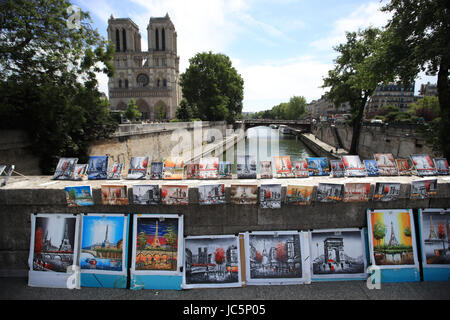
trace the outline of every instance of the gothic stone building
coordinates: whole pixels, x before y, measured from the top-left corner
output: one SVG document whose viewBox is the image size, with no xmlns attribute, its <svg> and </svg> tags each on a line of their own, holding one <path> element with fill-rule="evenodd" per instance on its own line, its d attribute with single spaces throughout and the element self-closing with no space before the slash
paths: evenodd
<svg viewBox="0 0 450 320">
<path fill-rule="evenodd" d="M 171 119 L 175 117 L 175 112 L 181 99 L 181 88 L 179 84 L 179 58 L 177 54 L 177 33 L 167 13 L 165 17 L 152 17 L 147 28 L 148 40 L 148 51 L 141 51 L 141 37 L 138 26 L 129 18 L 115 19 L 112 15 L 108 22 L 108 39 L 115 44 L 116 52 L 114 58 L 114 65 L 116 69 L 115 76 L 109 79 L 109 98 L 112 112 L 117 112 L 125 110 L 131 98 L 135 100 L 144 119 L 158 120 L 161 116 L 164 119 Z"/>
</svg>

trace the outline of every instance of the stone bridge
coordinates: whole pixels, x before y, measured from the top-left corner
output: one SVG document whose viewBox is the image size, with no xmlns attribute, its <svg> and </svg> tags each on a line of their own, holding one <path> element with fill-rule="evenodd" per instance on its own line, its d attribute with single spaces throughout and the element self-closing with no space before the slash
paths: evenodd
<svg viewBox="0 0 450 320">
<path fill-rule="evenodd" d="M 284 125 L 292 129 L 300 130 L 302 132 L 311 132 L 311 123 L 310 119 L 292 120 L 287 120 L 265 119 L 250 119 L 248 120 L 244 120 L 241 122 L 239 122 L 243 124 L 245 130 L 252 127 L 261 126 L 278 125 L 276 126 Z"/>
</svg>

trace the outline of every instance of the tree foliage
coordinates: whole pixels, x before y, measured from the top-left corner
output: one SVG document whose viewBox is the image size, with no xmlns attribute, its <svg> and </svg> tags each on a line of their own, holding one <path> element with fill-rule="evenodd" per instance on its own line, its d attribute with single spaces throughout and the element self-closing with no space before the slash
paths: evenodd
<svg viewBox="0 0 450 320">
<path fill-rule="evenodd" d="M 134 99 L 132 98 L 131 98 L 128 104 L 127 108 L 123 113 L 123 114 L 128 120 L 132 121 L 142 116 L 142 114 L 138 109 L 138 107 Z"/>
<path fill-rule="evenodd" d="M 114 52 L 114 47 L 101 38 L 96 30 L 92 30 L 90 16 L 85 12 L 79 12 L 79 25 L 73 24 L 73 13 L 70 9 L 71 3 L 66 0 L 7 0 L 0 3 L 2 18 L 0 29 L 0 122 L 3 128 L 22 129 L 28 132 L 33 146 L 32 151 L 39 156 L 41 169 L 45 175 L 53 172 L 59 157 L 64 156 L 78 157 L 81 162 L 87 162 L 90 141 L 107 136 L 116 129 L 117 123 L 110 116 L 107 101 L 98 90 L 96 73 L 103 72 L 109 76 L 113 75 L 112 59 Z"/>
<path fill-rule="evenodd" d="M 254 118 L 261 119 L 289 120 L 297 120 L 304 116 L 306 112 L 306 101 L 305 97 L 301 96 L 294 96 L 290 98 L 289 102 L 284 102 L 280 104 L 273 107 L 272 109 L 258 112 L 253 115 Z"/>
<path fill-rule="evenodd" d="M 221 54 L 215 54 L 211 52 L 205 52 L 197 54 L 189 60 L 190 64 L 184 73 L 180 76 L 180 83 L 182 87 L 183 96 L 187 99 L 188 104 L 194 107 L 196 112 L 195 116 L 203 120 L 212 121 L 226 120 L 232 123 L 241 114 L 243 105 L 243 87 L 244 81 L 233 66 L 228 56 Z"/>
<path fill-rule="evenodd" d="M 190 106 L 185 98 L 184 97 L 181 101 L 179 106 L 176 111 L 176 118 L 183 121 L 188 122 L 193 118 L 193 112 L 191 106 Z"/>
</svg>

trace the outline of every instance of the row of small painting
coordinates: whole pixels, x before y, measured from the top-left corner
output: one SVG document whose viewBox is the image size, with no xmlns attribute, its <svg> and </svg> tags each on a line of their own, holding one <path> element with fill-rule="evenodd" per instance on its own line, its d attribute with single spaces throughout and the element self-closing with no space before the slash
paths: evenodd
<svg viewBox="0 0 450 320">
<path fill-rule="evenodd" d="M 340 160 L 330 160 L 332 177 L 354 177 L 411 175 L 413 167 L 418 176 L 449 175 L 448 161 L 444 158 L 437 158 L 433 159 L 428 155 L 410 155 L 412 167 L 407 159 L 394 159 L 393 154 L 374 154 L 374 160 L 365 160 L 361 162 L 359 156 L 348 155 L 342 156 Z M 232 162 L 221 161 L 216 157 L 201 158 L 198 163 L 184 163 L 182 159 L 174 157 L 161 162 L 150 162 L 150 180 L 211 179 L 232 179 Z M 99 180 L 109 179 L 118 180 L 122 179 L 123 163 L 112 163 L 108 168 L 108 156 L 91 156 L 88 164 L 77 164 L 79 158 L 60 158 L 53 179 L 60 180 Z M 293 166 L 289 156 L 278 156 L 274 158 L 275 175 L 273 174 L 272 161 L 260 161 L 260 179 L 285 178 L 303 178 L 311 176 L 330 176 L 330 170 L 327 158 L 323 157 L 308 158 L 304 160 L 296 161 Z M 238 179 L 257 179 L 257 164 L 255 156 L 238 156 L 236 170 Z M 131 157 L 127 179 L 147 179 L 147 172 L 149 164 L 149 157 Z"/>
<path fill-rule="evenodd" d="M 365 202 L 370 200 L 377 201 L 393 201 L 399 199 L 400 189 L 400 183 L 386 182 L 376 182 L 372 198 L 370 197 L 371 183 L 351 183 L 341 184 L 319 183 L 315 198 L 316 202 Z M 188 185 L 160 185 L 133 185 L 133 204 L 144 205 L 189 205 Z M 258 193 L 258 185 L 231 185 L 230 192 L 230 202 L 234 204 L 257 204 L 259 195 L 259 203 L 261 208 L 281 208 L 282 198 L 282 184 L 260 184 Z M 227 204 L 224 184 L 198 185 L 198 204 L 203 205 Z M 129 200 L 126 185 L 101 185 L 101 197 L 103 205 L 129 205 Z M 67 204 L 71 207 L 94 205 L 91 186 L 71 186 L 65 188 Z M 309 205 L 313 199 L 314 186 L 289 185 L 286 190 L 285 203 L 295 205 Z M 437 179 L 411 181 L 411 198 L 413 200 L 427 199 L 437 195 Z"/>
<path fill-rule="evenodd" d="M 116 277 L 109 287 L 126 287 L 128 251 L 132 254 L 130 270 L 131 289 L 152 288 L 146 284 L 145 276 L 180 276 L 180 289 L 211 287 L 238 287 L 243 285 L 298 284 L 314 281 L 366 279 L 368 264 L 383 270 L 396 269 L 399 282 L 402 269 L 414 269 L 414 277 L 407 281 L 420 281 L 419 260 L 421 256 L 425 280 L 437 280 L 429 277 L 426 268 L 439 268 L 439 280 L 450 280 L 450 210 L 436 209 L 419 210 L 419 224 L 420 254 L 416 245 L 416 232 L 412 210 L 387 209 L 383 210 L 367 210 L 368 229 L 351 228 L 302 231 L 256 231 L 230 235 L 183 236 L 183 214 L 134 214 L 132 228 L 127 214 L 89 214 L 79 215 L 57 214 L 33 214 L 29 261 L 29 286 L 55 286 L 66 287 L 69 267 L 76 271 L 75 265 L 81 269 L 81 286 L 97 286 L 108 287 L 107 283 L 102 283 L 101 274 Z M 132 232 L 132 244 L 128 249 L 128 232 Z M 99 283 L 93 284 L 88 280 L 94 274 Z M 65 280 L 56 285 L 58 274 Z"/>
</svg>

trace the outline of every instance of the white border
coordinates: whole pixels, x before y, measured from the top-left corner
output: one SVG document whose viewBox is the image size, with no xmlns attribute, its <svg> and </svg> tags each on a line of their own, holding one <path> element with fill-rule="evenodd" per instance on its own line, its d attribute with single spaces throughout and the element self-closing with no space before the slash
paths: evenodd
<svg viewBox="0 0 450 320">
<path fill-rule="evenodd" d="M 133 214 L 133 231 L 132 254 L 132 261 L 130 269 L 131 274 L 138 275 L 167 275 L 182 276 L 183 274 L 181 268 L 184 264 L 183 258 L 184 254 L 184 245 L 183 236 L 184 232 L 183 225 L 183 215 L 173 214 Z M 137 234 L 137 218 L 153 218 L 157 219 L 166 218 L 174 218 L 178 219 L 178 241 L 177 264 L 177 271 L 155 270 L 136 270 L 136 256 Z"/>
<path fill-rule="evenodd" d="M 336 280 L 352 278 L 358 279 L 365 278 L 369 275 L 365 272 L 367 269 L 367 264 L 366 247 L 365 242 L 364 229 L 354 228 L 343 228 L 341 229 L 337 228 L 335 229 L 315 229 L 308 232 L 309 237 L 310 253 L 310 268 L 311 278 L 314 280 L 320 280 L 325 279 Z M 348 232 L 360 232 L 362 250 L 363 254 L 362 253 L 364 264 L 364 272 L 356 274 L 345 273 L 333 274 L 320 274 L 316 275 L 313 273 L 312 238 L 312 233 L 331 233 L 334 232 L 339 232 L 343 233 Z"/>
<path fill-rule="evenodd" d="M 242 287 L 242 266 L 240 252 L 240 241 L 239 236 L 231 235 L 206 235 L 204 236 L 189 236 L 184 238 L 183 247 L 186 248 L 186 240 L 193 240 L 198 239 L 196 240 L 207 239 L 234 239 L 237 248 L 238 262 L 239 267 L 238 274 L 238 282 L 230 283 L 206 284 L 208 283 L 202 284 L 186 284 L 186 264 L 183 265 L 183 276 L 182 287 L 183 289 L 204 288 L 225 288 L 238 287 Z M 185 255 L 185 251 L 184 249 L 183 257 L 183 261 L 186 262 Z"/>
<path fill-rule="evenodd" d="M 80 244 L 79 257 L 78 261 L 80 261 L 79 266 L 80 264 L 80 272 L 88 274 L 98 274 L 119 275 L 127 275 L 127 268 L 126 263 L 127 257 L 126 255 L 128 243 L 128 214 L 113 214 L 107 213 L 103 214 L 99 213 L 89 213 L 87 214 L 82 214 L 81 223 L 80 221 L 81 226 L 80 230 Z M 84 217 L 123 217 L 123 235 L 122 240 L 123 238 L 122 255 L 122 271 L 103 270 L 93 269 L 81 269 L 81 254 L 82 248 L 81 246 L 83 241 L 84 221 Z"/>
<path fill-rule="evenodd" d="M 246 270 L 246 284 L 251 285 L 285 285 L 304 284 L 308 284 L 311 282 L 310 265 L 309 259 L 310 259 L 308 232 L 294 231 L 257 231 L 253 232 L 248 232 L 244 233 L 245 260 Z M 286 278 L 264 279 L 252 279 L 250 275 L 250 255 L 249 236 L 252 235 L 299 235 L 302 270 L 302 278 Z"/>
<path fill-rule="evenodd" d="M 412 209 L 380 209 L 375 210 L 367 209 L 368 238 L 369 243 L 370 261 L 371 264 L 376 266 L 381 269 L 396 269 L 415 268 L 419 271 L 419 265 L 417 253 L 416 238 L 415 226 L 413 216 Z M 376 265 L 374 257 L 373 244 L 372 240 L 373 234 L 371 219 L 371 212 L 379 212 L 386 213 L 389 211 L 396 213 L 405 212 L 409 213 L 411 229 L 411 239 L 412 243 L 414 260 L 414 264 L 402 265 Z"/>
</svg>

